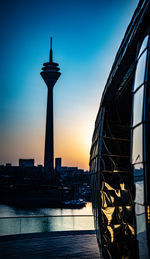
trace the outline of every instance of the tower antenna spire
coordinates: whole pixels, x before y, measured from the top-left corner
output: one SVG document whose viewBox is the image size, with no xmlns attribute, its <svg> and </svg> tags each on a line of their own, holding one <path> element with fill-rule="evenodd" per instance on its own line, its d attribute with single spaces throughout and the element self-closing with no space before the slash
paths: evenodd
<svg viewBox="0 0 150 259">
<path fill-rule="evenodd" d="M 60 70 L 59 65 L 58 63 L 53 62 L 52 40 L 52 36 L 50 39 L 50 47 L 49 58 L 49 62 L 44 63 L 42 68 L 41 75 L 43 79 L 46 84 L 48 89 L 47 102 L 47 111 L 46 124 L 45 141 L 45 145 L 44 164 L 44 170 L 46 174 L 47 177 L 52 177 L 52 176 L 54 172 L 54 151 L 53 124 L 53 89 L 56 82 L 60 76 L 62 74 L 58 71 Z"/>
<path fill-rule="evenodd" d="M 52 36 L 50 39 L 50 63 L 54 62 L 53 61 L 53 57 L 52 44 Z"/>
</svg>

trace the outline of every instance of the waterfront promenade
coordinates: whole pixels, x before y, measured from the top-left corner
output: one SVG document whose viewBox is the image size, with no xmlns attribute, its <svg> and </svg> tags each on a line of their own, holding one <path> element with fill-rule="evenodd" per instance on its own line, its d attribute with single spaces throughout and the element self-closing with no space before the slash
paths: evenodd
<svg viewBox="0 0 150 259">
<path fill-rule="evenodd" d="M 66 259 L 75 259 L 79 258 L 84 259 L 100 259 L 100 257 L 95 232 L 88 230 L 82 231 L 62 231 L 42 233 L 24 234 L 19 235 L 3 236 L 0 237 L 0 259 L 15 258 L 34 258 L 41 259 L 39 258 L 61 259 L 59 258 Z"/>
</svg>

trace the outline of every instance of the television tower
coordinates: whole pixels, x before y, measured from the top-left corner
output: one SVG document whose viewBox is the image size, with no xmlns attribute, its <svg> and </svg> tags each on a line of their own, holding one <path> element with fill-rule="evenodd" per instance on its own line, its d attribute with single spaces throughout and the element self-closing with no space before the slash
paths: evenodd
<svg viewBox="0 0 150 259">
<path fill-rule="evenodd" d="M 57 63 L 53 62 L 52 40 L 52 38 L 51 36 L 50 53 L 49 62 L 43 64 L 41 75 L 46 84 L 48 88 L 47 107 L 46 125 L 45 142 L 45 147 L 44 164 L 44 168 L 47 176 L 52 176 L 54 168 L 54 153 L 53 134 L 53 88 L 56 82 L 60 76 L 62 74 L 58 71 L 60 70 Z"/>
</svg>

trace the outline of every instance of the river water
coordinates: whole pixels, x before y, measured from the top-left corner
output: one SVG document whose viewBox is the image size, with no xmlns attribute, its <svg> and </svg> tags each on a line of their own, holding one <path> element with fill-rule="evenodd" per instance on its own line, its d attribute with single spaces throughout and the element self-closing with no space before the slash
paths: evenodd
<svg viewBox="0 0 150 259">
<path fill-rule="evenodd" d="M 94 221 L 92 213 L 92 205 L 89 201 L 84 208 L 78 209 L 69 209 L 49 208 L 27 209 L 17 208 L 12 206 L 0 205 L 0 235 L 9 235 L 29 233 L 51 232 L 52 231 L 63 231 L 86 230 L 94 230 Z"/>
<path fill-rule="evenodd" d="M 82 208 L 76 209 L 62 208 L 64 209 L 58 208 L 46 208 L 28 209 L 18 208 L 16 207 L 4 205 L 0 205 L 0 217 L 11 217 L 30 216 L 63 216 L 68 215 L 72 216 L 79 215 L 92 215 L 92 204 L 91 202 L 87 202 L 86 206 Z"/>
</svg>

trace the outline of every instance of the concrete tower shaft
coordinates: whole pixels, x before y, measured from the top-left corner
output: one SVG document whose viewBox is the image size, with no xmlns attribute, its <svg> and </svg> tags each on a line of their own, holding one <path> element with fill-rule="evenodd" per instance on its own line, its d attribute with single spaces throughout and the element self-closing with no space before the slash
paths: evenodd
<svg viewBox="0 0 150 259">
<path fill-rule="evenodd" d="M 49 60 L 49 62 L 43 64 L 42 72 L 40 73 L 48 88 L 47 106 L 46 125 L 45 142 L 45 146 L 44 165 L 45 171 L 47 175 L 52 175 L 54 168 L 54 152 L 53 133 L 53 88 L 56 82 L 60 76 L 62 74 L 58 71 L 60 70 L 57 63 L 53 62 L 52 40 L 52 38 L 51 37 L 50 57 Z"/>
</svg>

